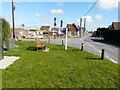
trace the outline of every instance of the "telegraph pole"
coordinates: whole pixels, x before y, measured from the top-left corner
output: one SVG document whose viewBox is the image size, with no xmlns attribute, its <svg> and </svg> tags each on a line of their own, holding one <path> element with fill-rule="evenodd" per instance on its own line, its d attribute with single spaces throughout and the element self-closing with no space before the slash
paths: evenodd
<svg viewBox="0 0 120 90">
<path fill-rule="evenodd" d="M 12 16 L 13 28 L 13 38 L 15 38 L 15 34 L 14 27 L 15 29 L 14 24 L 14 11 L 15 9 L 14 4 L 14 0 L 12 0 Z"/>
<path fill-rule="evenodd" d="M 85 33 L 86 22 L 86 18 L 84 18 L 84 26 L 83 37 Z"/>
<path fill-rule="evenodd" d="M 81 35 L 82 25 L 82 18 L 80 18 L 80 37 L 81 39 Z"/>
</svg>

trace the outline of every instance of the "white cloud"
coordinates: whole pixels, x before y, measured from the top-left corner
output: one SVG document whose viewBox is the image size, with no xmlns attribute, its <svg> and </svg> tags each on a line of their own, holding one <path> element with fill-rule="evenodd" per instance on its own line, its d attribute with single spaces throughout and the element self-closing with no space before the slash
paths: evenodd
<svg viewBox="0 0 120 90">
<path fill-rule="evenodd" d="M 35 14 L 36 17 L 40 17 L 41 15 L 38 13 Z"/>
<path fill-rule="evenodd" d="M 87 6 L 90 8 L 93 6 L 91 5 Z"/>
<path fill-rule="evenodd" d="M 61 2 L 60 2 L 55 5 L 62 7 L 65 5 Z"/>
<path fill-rule="evenodd" d="M 80 19 L 78 19 L 76 20 L 78 24 L 80 23 Z"/>
<path fill-rule="evenodd" d="M 44 17 L 42 20 L 44 23 L 52 25 L 53 23 L 53 21 L 49 19 Z"/>
<path fill-rule="evenodd" d="M 86 18 L 86 22 L 93 23 L 94 21 L 92 17 L 93 16 L 86 15 L 88 16 L 82 16 L 83 19 Z"/>
<path fill-rule="evenodd" d="M 95 17 L 95 19 L 100 21 L 103 20 L 103 16 L 99 14 L 98 13 Z"/>
<path fill-rule="evenodd" d="M 21 2 L 16 1 L 18 2 L 15 2 L 15 4 L 19 4 Z"/>
<path fill-rule="evenodd" d="M 114 8 L 118 8 L 118 4 L 119 0 L 99 0 L 98 3 L 98 7 L 104 10 L 108 10 Z"/>
<path fill-rule="evenodd" d="M 82 27 L 84 23 L 84 19 L 86 18 L 86 24 L 87 26 L 92 24 L 94 21 L 92 17 L 93 16 L 86 15 L 88 16 L 82 16 Z M 78 24 L 80 24 L 80 19 L 77 19 L 76 22 Z"/>
<path fill-rule="evenodd" d="M 64 13 L 65 12 L 61 9 L 54 9 L 50 10 L 50 13 L 53 15 L 59 15 Z"/>
</svg>

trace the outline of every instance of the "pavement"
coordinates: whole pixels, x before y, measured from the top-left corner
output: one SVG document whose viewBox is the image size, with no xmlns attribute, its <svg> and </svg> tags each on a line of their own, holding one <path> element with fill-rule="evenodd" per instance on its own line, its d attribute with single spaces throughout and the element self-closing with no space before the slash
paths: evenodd
<svg viewBox="0 0 120 90">
<path fill-rule="evenodd" d="M 0 62 L 0 69 L 4 69 L 11 65 L 12 64 L 21 57 L 9 56 L 4 56 L 4 60 L 3 58 Z"/>
</svg>

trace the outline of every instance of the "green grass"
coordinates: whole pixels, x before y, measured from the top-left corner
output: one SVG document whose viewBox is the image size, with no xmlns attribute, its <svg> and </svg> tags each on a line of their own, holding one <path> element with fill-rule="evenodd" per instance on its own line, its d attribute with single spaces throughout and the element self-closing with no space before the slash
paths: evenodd
<svg viewBox="0 0 120 90">
<path fill-rule="evenodd" d="M 3 88 L 51 88 L 116 88 L 120 86 L 118 80 L 120 80 L 118 76 L 118 65 L 106 60 L 102 60 L 98 59 L 101 57 L 92 54 L 85 51 L 81 51 L 78 49 L 69 46 L 67 51 L 64 50 L 64 46 L 61 45 L 47 44 L 47 47 L 50 48 L 50 52 L 39 52 L 35 51 L 35 42 L 27 42 L 21 41 L 15 43 L 20 46 L 19 47 L 9 51 L 5 53 L 5 55 L 10 56 L 20 56 L 20 59 L 18 60 L 13 64 L 7 68 L 2 72 L 3 76 L 2 81 Z"/>
</svg>

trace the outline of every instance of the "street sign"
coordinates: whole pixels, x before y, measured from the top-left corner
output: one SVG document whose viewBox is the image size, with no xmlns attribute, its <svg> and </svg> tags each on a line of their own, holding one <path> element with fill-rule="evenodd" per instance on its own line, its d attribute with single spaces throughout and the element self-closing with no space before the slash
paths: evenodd
<svg viewBox="0 0 120 90">
<path fill-rule="evenodd" d="M 56 23 L 56 18 L 54 18 L 54 28 L 57 24 Z"/>
<path fill-rule="evenodd" d="M 61 27 L 62 29 L 63 24 L 63 20 L 61 20 L 60 28 Z"/>
<path fill-rule="evenodd" d="M 80 27 L 78 30 L 79 31 L 81 31 Z"/>
</svg>

